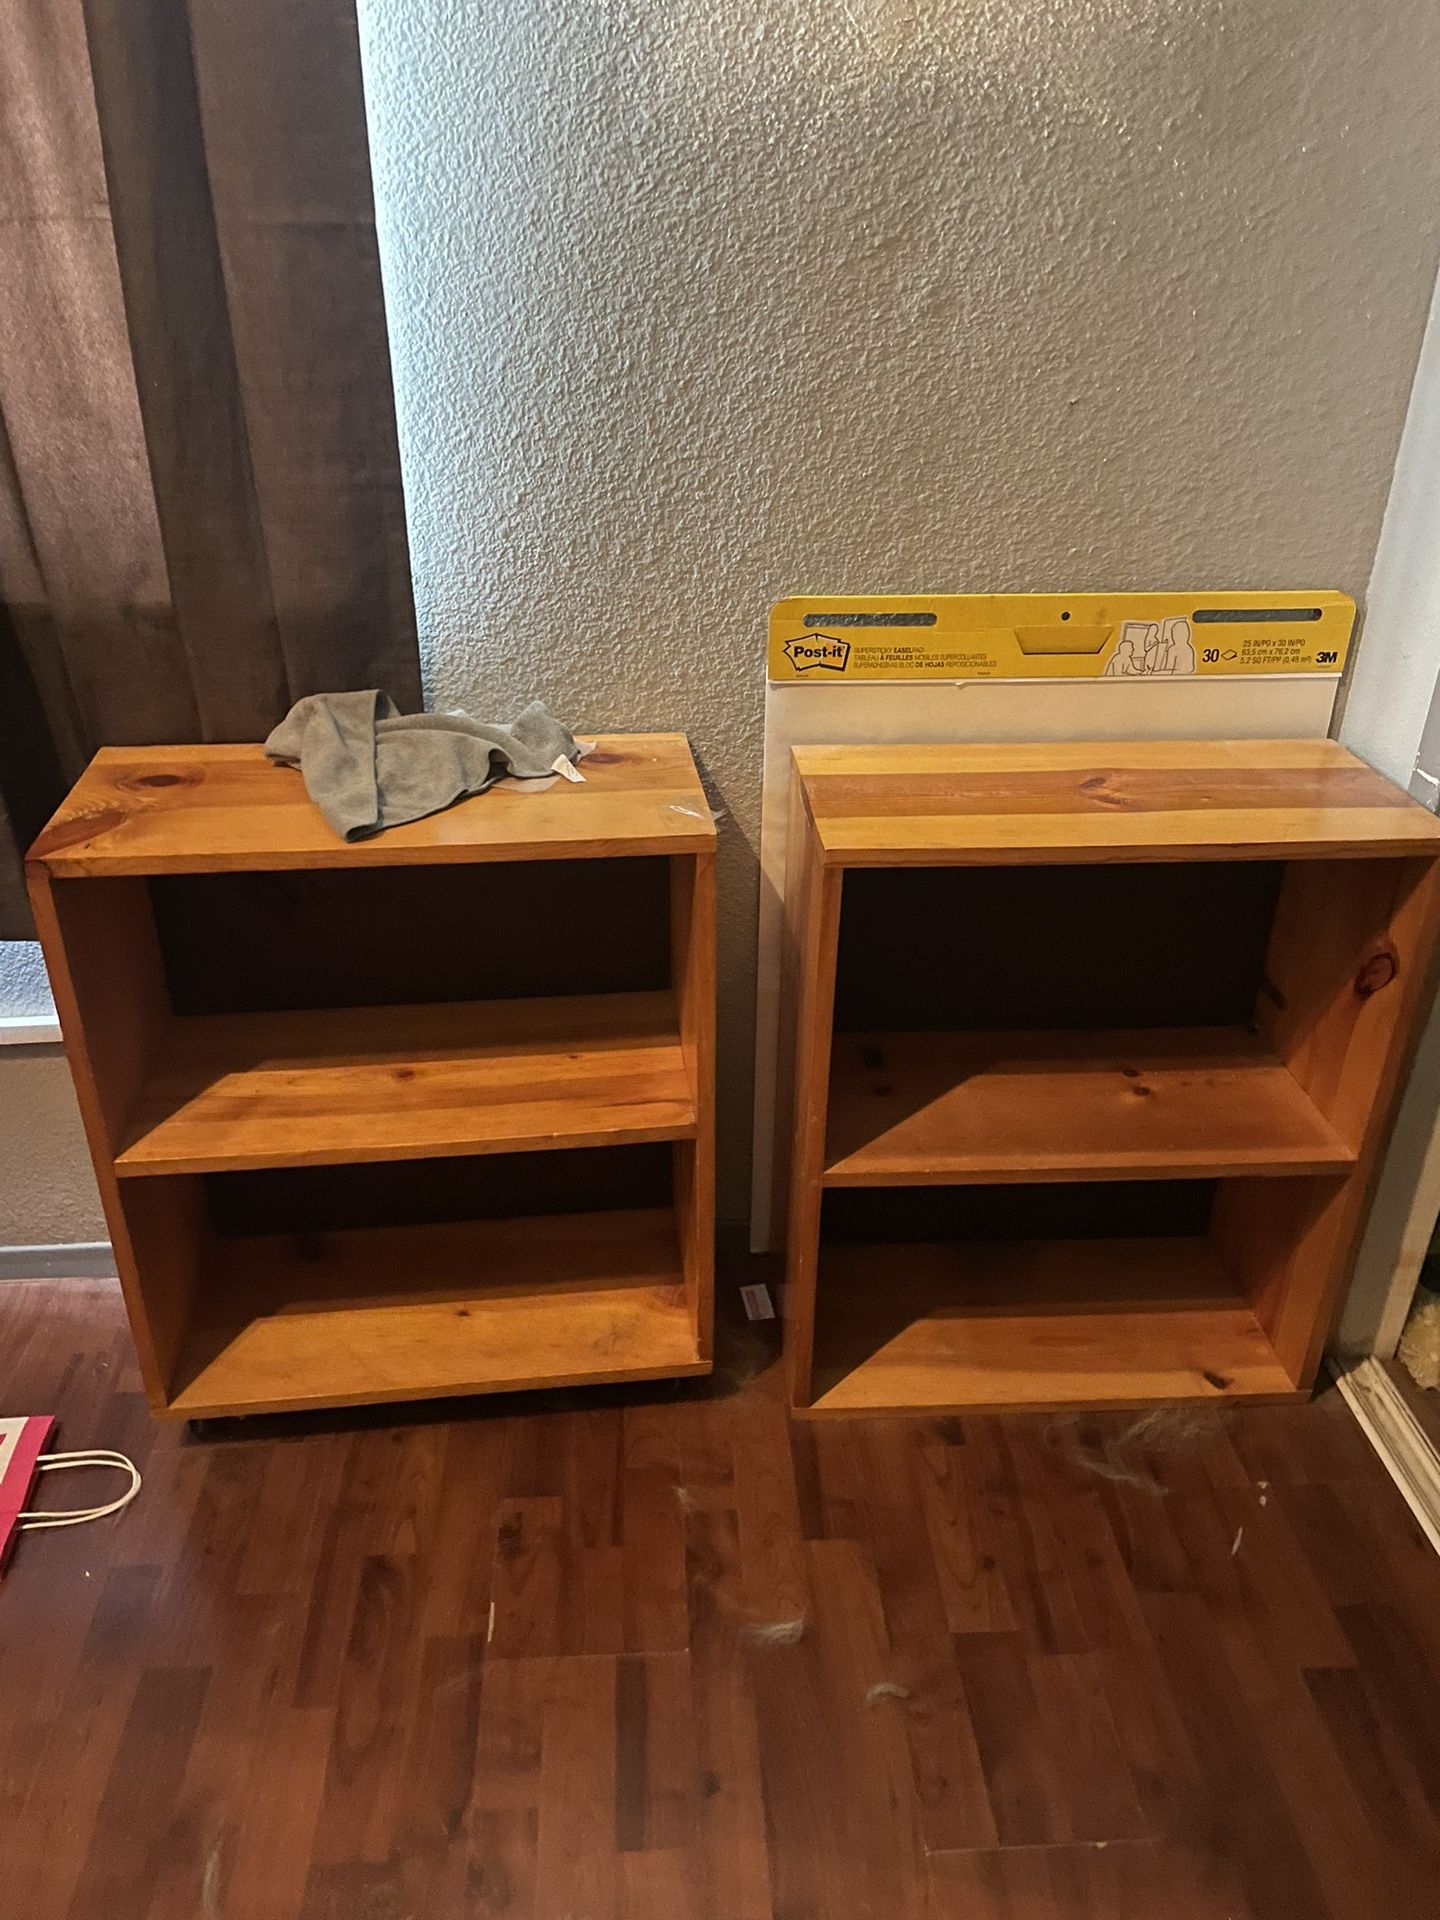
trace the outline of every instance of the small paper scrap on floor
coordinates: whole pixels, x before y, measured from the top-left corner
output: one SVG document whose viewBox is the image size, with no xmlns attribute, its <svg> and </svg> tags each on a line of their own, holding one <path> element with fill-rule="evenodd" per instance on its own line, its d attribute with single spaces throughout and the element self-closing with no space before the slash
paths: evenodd
<svg viewBox="0 0 1440 1920">
<path fill-rule="evenodd" d="M 805 1624 L 803 1617 L 766 1623 L 750 1623 L 742 1629 L 742 1636 L 753 1644 L 765 1646 L 791 1646 L 799 1643 L 804 1634 Z"/>
<path fill-rule="evenodd" d="M 911 1697 L 911 1690 L 902 1684 L 889 1681 L 880 1681 L 871 1686 L 866 1693 L 866 1705 L 873 1706 L 886 1699 L 907 1700 Z"/>
</svg>

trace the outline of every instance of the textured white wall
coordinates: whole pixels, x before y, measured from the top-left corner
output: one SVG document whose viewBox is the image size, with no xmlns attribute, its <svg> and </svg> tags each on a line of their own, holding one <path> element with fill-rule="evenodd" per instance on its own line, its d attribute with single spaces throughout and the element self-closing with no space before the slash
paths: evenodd
<svg viewBox="0 0 1440 1920">
<path fill-rule="evenodd" d="M 1362 8 L 1336 0 L 769 0 L 738 9 L 710 0 L 361 1 L 362 34 L 417 593 L 431 701 L 506 712 L 538 693 L 576 725 L 687 729 L 731 816 L 722 875 L 725 1203 L 743 1210 L 764 612 L 782 593 L 1316 583 L 1365 589 L 1436 265 L 1440 162 L 1434 78 L 1440 11 L 1422 0 Z"/>
<path fill-rule="evenodd" d="M 0 942 L 0 1018 L 53 1017 L 54 1009 L 39 945 L 32 941 Z"/>
</svg>

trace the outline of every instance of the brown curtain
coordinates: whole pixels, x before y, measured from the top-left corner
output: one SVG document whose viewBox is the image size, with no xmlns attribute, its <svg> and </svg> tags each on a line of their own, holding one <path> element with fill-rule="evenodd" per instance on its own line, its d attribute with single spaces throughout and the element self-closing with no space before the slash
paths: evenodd
<svg viewBox="0 0 1440 1920">
<path fill-rule="evenodd" d="M 0 74 L 0 880 L 0 935 L 26 932 L 17 853 L 98 744 L 260 737 L 300 695 L 377 684 L 418 707 L 420 681 L 353 0 L 8 0 Z"/>
</svg>

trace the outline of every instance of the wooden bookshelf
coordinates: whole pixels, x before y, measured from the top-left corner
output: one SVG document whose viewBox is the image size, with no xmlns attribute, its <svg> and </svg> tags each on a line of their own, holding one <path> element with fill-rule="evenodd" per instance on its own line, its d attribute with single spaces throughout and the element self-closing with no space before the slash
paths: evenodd
<svg viewBox="0 0 1440 1920">
<path fill-rule="evenodd" d="M 710 1366 L 713 1280 L 714 826 L 683 735 L 602 738 L 577 784 L 507 784 L 415 824 L 351 845 L 331 835 L 293 771 L 272 767 L 255 746 L 113 749 L 100 753 L 29 855 L 31 892 L 150 1403 L 158 1415 L 184 1418 L 706 1372 Z"/>
<path fill-rule="evenodd" d="M 1399 1076 L 1414 1037 L 1440 918 L 1440 821 L 1332 742 L 1331 741 L 808 748 L 795 750 L 786 991 L 791 1036 L 789 1208 L 786 1341 L 793 1405 L 805 1413 L 1141 1406 L 1169 1400 L 1296 1397 L 1309 1391 L 1351 1259 Z"/>
</svg>

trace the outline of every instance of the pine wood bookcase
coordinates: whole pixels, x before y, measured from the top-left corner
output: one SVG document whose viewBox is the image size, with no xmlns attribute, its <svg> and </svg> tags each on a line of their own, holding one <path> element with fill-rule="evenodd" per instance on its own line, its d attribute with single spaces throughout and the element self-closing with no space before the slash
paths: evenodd
<svg viewBox="0 0 1440 1920">
<path fill-rule="evenodd" d="M 306 796 L 300 778 L 247 745 L 108 749 L 99 753 L 28 856 L 29 886 L 148 1396 L 156 1415 L 189 1418 L 708 1372 L 713 1314 L 714 826 L 684 735 L 602 737 L 584 764 L 585 784 L 509 782 L 427 819 L 352 845 L 339 841 Z"/>
<path fill-rule="evenodd" d="M 1311 1389 L 1363 1215 L 1395 1092 L 1426 997 L 1440 913 L 1440 822 L 1334 742 L 1265 742 L 806 747 L 793 752 L 786 1000 L 793 1056 L 778 1136 L 791 1142 L 785 1337 L 793 1407 L 808 1414 L 1144 1406 L 1173 1400 L 1296 1399 Z"/>
</svg>

